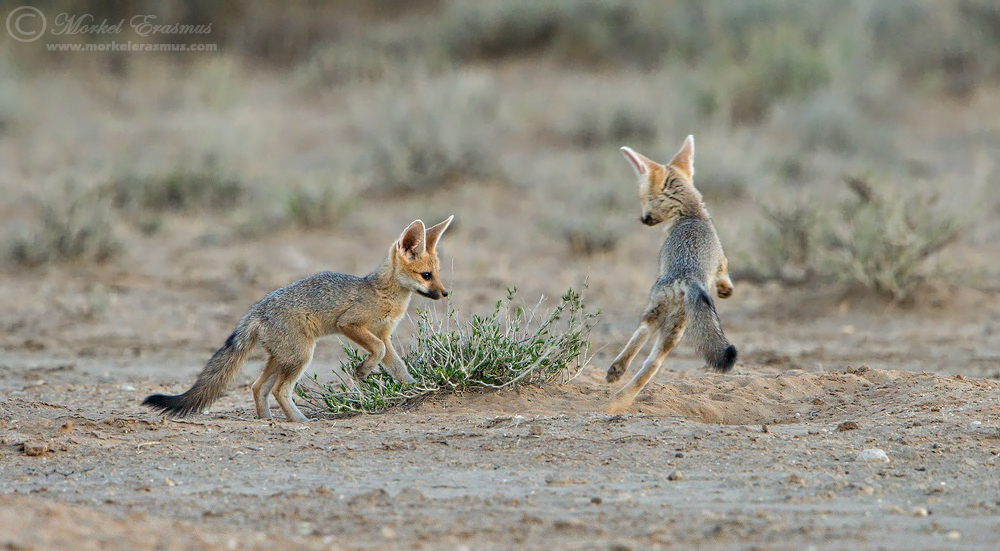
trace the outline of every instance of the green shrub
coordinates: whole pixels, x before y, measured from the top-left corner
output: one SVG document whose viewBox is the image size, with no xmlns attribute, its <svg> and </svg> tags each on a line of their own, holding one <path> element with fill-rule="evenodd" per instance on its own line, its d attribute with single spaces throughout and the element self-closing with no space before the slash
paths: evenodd
<svg viewBox="0 0 1000 551">
<path fill-rule="evenodd" d="M 298 392 L 313 408 L 338 416 L 382 412 L 395 407 L 408 405 L 435 394 L 509 389 L 524 385 L 541 385 L 568 381 L 577 375 L 588 360 L 589 333 L 599 313 L 587 311 L 581 295 L 571 289 L 563 295 L 559 304 L 542 319 L 538 313 L 513 304 L 514 290 L 509 290 L 507 299 L 498 302 L 492 316 L 472 316 L 468 321 L 459 321 L 453 309 L 442 320 L 425 310 L 416 315 L 414 343 L 402 354 L 411 374 L 418 382 L 414 385 L 401 385 L 382 372 L 371 375 L 357 385 L 347 383 L 321 384 L 315 379 L 309 385 L 299 385 Z M 341 365 L 341 372 L 352 373 L 365 354 L 351 347 L 344 347 L 349 360 Z"/>
</svg>

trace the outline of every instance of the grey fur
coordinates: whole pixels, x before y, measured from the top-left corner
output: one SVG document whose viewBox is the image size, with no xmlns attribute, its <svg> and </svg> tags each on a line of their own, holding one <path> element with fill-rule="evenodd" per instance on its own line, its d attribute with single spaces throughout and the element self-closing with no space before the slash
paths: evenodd
<svg viewBox="0 0 1000 551">
<path fill-rule="evenodd" d="M 616 392 L 608 411 L 615 414 L 624 411 L 658 370 L 666 356 L 687 331 L 694 335 L 696 347 L 713 369 L 724 372 L 732 369 L 738 352 L 724 335 L 709 289 L 716 289 L 719 298 L 726 298 L 732 294 L 732 284 L 728 275 L 728 263 L 713 223 L 692 180 L 694 147 L 693 138 L 689 136 L 681 150 L 668 165 L 661 165 L 628 148 L 622 148 L 622 152 L 632 165 L 639 180 L 644 225 L 656 225 L 664 221 L 668 226 L 667 236 L 661 248 L 659 260 L 660 275 L 651 290 L 649 300 L 638 329 L 608 369 L 606 378 L 609 383 L 617 382 L 626 372 L 631 362 L 651 335 L 655 337 L 655 344 L 642 368 L 631 381 Z"/>
</svg>

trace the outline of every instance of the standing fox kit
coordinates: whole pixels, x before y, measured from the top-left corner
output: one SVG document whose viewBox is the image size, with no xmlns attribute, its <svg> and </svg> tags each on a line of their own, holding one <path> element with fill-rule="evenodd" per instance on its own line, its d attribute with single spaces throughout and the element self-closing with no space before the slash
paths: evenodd
<svg viewBox="0 0 1000 551">
<path fill-rule="evenodd" d="M 218 398 L 238 372 L 255 345 L 260 344 L 269 355 L 262 373 L 252 386 L 257 418 L 271 419 L 268 393 L 272 392 L 289 421 L 308 421 L 292 401 L 292 394 L 296 383 L 312 359 L 317 338 L 340 333 L 370 353 L 356 368 L 355 376 L 360 382 L 382 362 L 387 372 L 399 383 L 415 383 L 407 368 L 392 346 L 391 333 L 404 315 L 413 292 L 435 300 L 449 295 L 440 280 L 436 245 L 454 216 L 428 229 L 419 219 L 411 223 L 392 246 L 387 259 L 373 272 L 363 277 L 328 272 L 320 272 L 272 292 L 250 308 L 221 348 L 211 358 L 192 387 L 180 395 L 150 395 L 142 403 L 169 415 L 183 416 L 204 410 Z"/>
<path fill-rule="evenodd" d="M 606 380 L 611 384 L 622 378 L 634 358 L 652 333 L 655 337 L 653 348 L 642 368 L 633 379 L 613 395 L 608 413 L 622 413 L 658 370 L 666 356 L 682 337 L 686 328 L 694 335 L 699 352 L 703 353 L 709 366 L 720 372 L 731 370 L 738 352 L 724 336 L 709 290 L 714 288 L 719 298 L 731 297 L 733 285 L 728 274 L 728 264 L 715 228 L 699 192 L 693 185 L 694 138 L 689 135 L 680 150 L 667 165 L 657 163 L 627 147 L 621 147 L 622 152 L 631 165 L 639 181 L 643 224 L 652 227 L 664 221 L 668 226 L 667 237 L 660 251 L 660 274 L 651 291 L 649 301 L 638 328 L 607 371 Z"/>
</svg>

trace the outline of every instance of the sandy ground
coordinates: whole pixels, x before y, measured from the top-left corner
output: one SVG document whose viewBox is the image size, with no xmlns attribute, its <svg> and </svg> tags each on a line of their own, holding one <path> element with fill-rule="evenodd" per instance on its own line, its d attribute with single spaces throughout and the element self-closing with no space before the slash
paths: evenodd
<svg viewBox="0 0 1000 551">
<path fill-rule="evenodd" d="M 160 420 L 138 408 L 138 398 L 161 387 L 153 384 L 44 384 L 10 392 L 2 407 L 2 514 L 5 548 L 260 549 L 291 546 L 306 549 L 663 549 L 677 546 L 713 549 L 842 549 L 847 545 L 899 549 L 989 549 L 1000 530 L 1000 431 L 996 381 L 854 367 L 821 373 L 767 370 L 721 376 L 674 372 L 659 378 L 630 415 L 609 416 L 598 411 L 607 393 L 592 381 L 498 395 L 457 396 L 425 403 L 415 410 L 302 424 L 252 420 L 246 384 L 220 403 L 213 414 L 182 421 Z M 858 462 L 857 453 L 870 448 L 884 449 L 890 462 Z"/>
<path fill-rule="evenodd" d="M 93 353 L 50 354 L 45 338 L 6 352 L 0 413 L 0 514 L 9 528 L 0 541 L 8 549 L 274 549 L 662 549 L 680 547 L 715 549 L 841 549 L 847 546 L 893 549 L 990 549 L 1000 531 L 1000 406 L 998 395 L 996 339 L 982 339 L 995 316 L 940 332 L 939 319 L 908 311 L 827 315 L 804 324 L 793 316 L 764 317 L 754 303 L 772 304 L 768 289 L 745 286 L 726 317 L 733 342 L 749 344 L 734 375 L 702 372 L 692 350 L 681 349 L 626 416 L 601 413 L 610 390 L 600 379 L 611 352 L 603 350 L 574 382 L 554 388 L 436 398 L 407 411 L 301 424 L 254 420 L 249 385 L 258 364 L 244 372 L 239 385 L 207 414 L 180 421 L 162 420 L 138 405 L 148 393 L 184 389 L 200 367 L 198 357 L 175 353 L 146 344 L 115 356 L 108 341 L 86 340 Z M 858 462 L 857 455 L 870 447 L 884 450 L 890 462 Z M 795 347 L 772 346 L 766 335 L 795 335 Z M 336 345 L 328 342 L 317 356 L 337 359 Z M 320 358 L 314 370 L 329 373 Z M 596 340 L 618 338 L 599 331 Z"/>
<path fill-rule="evenodd" d="M 588 153 L 526 150 L 512 156 L 540 174 L 537 187 L 468 186 L 421 195 L 364 202 L 337 228 L 307 232 L 288 228 L 249 240 L 238 237 L 233 217 L 171 214 L 155 237 L 127 234 L 125 254 L 107 266 L 75 264 L 26 270 L 4 265 L 0 291 L 0 549 L 613 549 L 993 549 L 1000 529 L 1000 289 L 995 282 L 1000 230 L 994 217 L 969 231 L 952 254 L 975 277 L 951 281 L 906 308 L 854 290 L 737 283 L 736 296 L 718 305 L 728 335 L 742 353 L 732 374 L 707 373 L 689 343 L 683 342 L 626 416 L 602 413 L 610 389 L 602 373 L 631 333 L 654 275 L 661 232 L 640 227 L 631 208 L 615 215 L 634 226 L 613 251 L 586 258 L 572 255 L 550 220 L 580 207 L 568 193 Z M 254 420 L 249 386 L 261 364 L 255 355 L 234 389 L 206 415 L 167 421 L 138 406 L 144 395 L 184 390 L 248 306 L 272 289 L 323 268 L 362 274 L 376 265 L 396 235 L 414 217 L 434 221 L 454 212 L 457 222 L 442 241 L 446 280 L 459 313 L 484 312 L 514 284 L 528 303 L 588 282 L 588 304 L 605 311 L 593 335 L 593 361 L 574 382 L 552 388 L 434 398 L 406 411 L 300 424 Z M 0 140 L 5 221 L 25 220 L 33 183 L 54 183 L 73 173 L 99 181 L 117 154 L 172 155 L 223 122 L 239 140 L 222 144 L 239 153 L 248 174 L 265 179 L 291 166 L 309 165 L 350 139 L 339 97 L 311 106 L 284 96 L 266 79 L 246 92 L 246 102 L 223 114 L 188 104 L 183 87 L 126 85 L 59 100 L 63 76 L 52 76 L 53 87 L 38 86 L 30 100 L 54 107 L 36 112 L 30 126 Z M 728 246 L 747 241 L 747 209 L 739 203 L 708 204 Z M 930 112 L 944 141 L 962 136 L 964 123 L 997 106 L 996 97 L 960 113 Z M 312 370 L 326 378 L 342 357 L 335 342 L 320 345 Z M 633 191 L 624 162 L 606 179 Z M 883 449 L 889 462 L 856 461 L 863 449 Z M 410 328 L 404 321 L 398 341 L 405 343 Z"/>
</svg>

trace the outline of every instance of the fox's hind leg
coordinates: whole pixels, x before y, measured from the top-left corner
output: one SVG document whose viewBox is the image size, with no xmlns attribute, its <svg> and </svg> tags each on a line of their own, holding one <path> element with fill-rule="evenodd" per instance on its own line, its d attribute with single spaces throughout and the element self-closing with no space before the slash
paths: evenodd
<svg viewBox="0 0 1000 551">
<path fill-rule="evenodd" d="M 278 379 L 278 364 L 273 355 L 269 355 L 262 373 L 252 386 L 252 390 L 254 399 L 257 416 L 260 419 L 273 419 L 270 410 L 269 395 Z"/>
<path fill-rule="evenodd" d="M 676 346 L 683 334 L 685 326 L 685 317 L 683 306 L 679 306 L 664 320 L 664 327 L 662 327 L 654 345 L 641 370 L 634 376 L 632 380 L 620 389 L 611 397 L 611 401 L 606 411 L 610 414 L 621 414 L 631 405 L 635 398 L 648 382 L 658 371 L 667 354 Z"/>
<path fill-rule="evenodd" d="M 293 394 L 296 383 L 311 362 L 315 348 L 315 342 L 305 348 L 288 357 L 283 357 L 278 365 L 277 372 L 277 384 L 274 389 L 273 393 L 279 405 L 289 421 L 300 422 L 307 422 L 308 420 L 296 406 L 293 400 Z"/>
<path fill-rule="evenodd" d="M 612 363 L 607 372 L 605 380 L 609 383 L 617 382 L 624 374 L 632 361 L 647 340 L 649 335 L 649 324 L 643 320 L 624 348 Z"/>
</svg>

